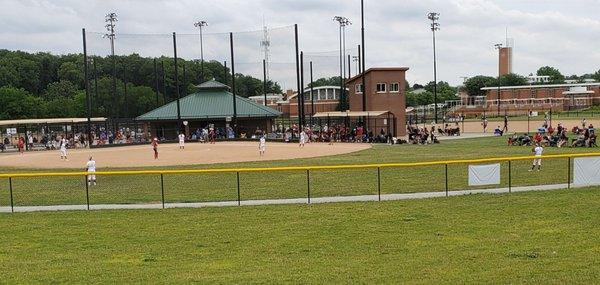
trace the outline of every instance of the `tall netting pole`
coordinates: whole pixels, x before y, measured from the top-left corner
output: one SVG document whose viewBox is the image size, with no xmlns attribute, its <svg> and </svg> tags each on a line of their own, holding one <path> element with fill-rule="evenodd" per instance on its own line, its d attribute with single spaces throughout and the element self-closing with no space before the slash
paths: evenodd
<svg viewBox="0 0 600 285">
<path fill-rule="evenodd" d="M 180 100 L 180 96 L 178 72 L 178 60 L 177 51 L 176 34 L 177 33 L 173 32 L 173 40 L 174 62 L 174 67 L 175 85 L 176 97 L 177 103 L 176 101 L 177 109 L 177 129 L 176 127 L 177 132 L 180 132 L 181 124 L 181 119 Z"/>
<path fill-rule="evenodd" d="M 361 44 L 362 52 L 361 56 L 362 66 L 362 90 L 363 88 L 362 101 L 363 111 L 367 111 L 367 102 L 366 98 L 368 90 L 366 83 L 365 75 L 365 71 L 367 70 L 366 66 L 365 55 L 365 34 L 364 7 L 364 0 L 361 0 Z"/>
<path fill-rule="evenodd" d="M 237 124 L 237 105 L 236 98 L 235 71 L 234 50 L 234 40 L 233 33 L 230 33 L 230 37 L 231 67 L 232 89 L 233 97 L 233 124 L 234 124 L 233 128 L 235 135 L 238 135 Z"/>
<path fill-rule="evenodd" d="M 298 103 L 300 107 L 301 113 L 300 111 L 299 115 L 301 118 L 300 122 L 301 122 L 299 127 L 304 129 L 305 123 L 305 99 L 304 94 L 305 96 L 304 87 L 304 55 L 302 51 L 300 53 L 300 84 L 301 88 L 299 89 L 298 98 Z"/>
<path fill-rule="evenodd" d="M 312 128 L 313 126 L 313 118 L 315 113 L 314 104 L 315 95 L 314 92 L 313 71 L 313 63 L 314 62 L 310 61 L 310 92 L 311 108 L 311 112 L 310 123 Z"/>
<path fill-rule="evenodd" d="M 296 23 L 294 26 L 295 39 L 295 43 L 296 63 L 297 83 L 297 89 L 298 95 L 300 94 L 301 90 L 300 73 L 299 52 L 298 29 L 298 25 Z M 298 121 L 299 127 L 300 129 L 302 125 L 301 110 L 300 102 L 298 100 Z"/>
<path fill-rule="evenodd" d="M 83 49 L 84 61 L 84 75 L 85 81 L 84 79 L 85 88 L 87 111 L 87 134 L 88 144 L 91 148 L 92 143 L 91 128 L 91 102 L 89 86 L 88 67 L 87 46 L 86 37 L 86 33 L 85 28 L 82 28 Z"/>
</svg>

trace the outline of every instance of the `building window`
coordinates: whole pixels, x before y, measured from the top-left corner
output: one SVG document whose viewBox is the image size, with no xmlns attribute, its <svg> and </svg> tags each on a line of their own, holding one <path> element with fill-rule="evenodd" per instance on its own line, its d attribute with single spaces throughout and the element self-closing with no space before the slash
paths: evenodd
<svg viewBox="0 0 600 285">
<path fill-rule="evenodd" d="M 377 83 L 376 88 L 376 92 L 379 93 L 386 93 L 387 91 L 387 84 L 385 83 Z"/>
<path fill-rule="evenodd" d="M 399 93 L 400 89 L 400 87 L 399 83 L 391 83 L 390 86 L 390 92 L 393 93 Z"/>
<path fill-rule="evenodd" d="M 355 94 L 362 94 L 363 92 L 363 88 L 362 84 L 356 84 L 355 87 Z"/>
</svg>

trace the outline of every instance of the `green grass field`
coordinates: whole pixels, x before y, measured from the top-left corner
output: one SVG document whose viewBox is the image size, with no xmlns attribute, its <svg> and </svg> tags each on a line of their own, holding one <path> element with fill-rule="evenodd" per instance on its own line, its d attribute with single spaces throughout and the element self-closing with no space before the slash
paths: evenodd
<svg viewBox="0 0 600 285">
<path fill-rule="evenodd" d="M 376 145 L 371 149 L 351 154 L 308 159 L 192 166 L 181 166 L 176 168 L 220 168 L 358 164 L 447 160 L 530 155 L 532 150 L 527 147 L 508 147 L 504 138 L 491 137 L 486 138 L 446 141 L 438 145 L 421 146 L 417 145 L 404 145 L 398 146 Z M 74 204 L 84 204 L 86 200 L 84 177 L 66 177 L 53 178 L 42 177 L 38 178 L 13 178 L 13 196 L 15 206 Z M 196 202 L 234 200 L 238 199 L 235 173 L 218 174 L 180 175 L 165 175 L 164 180 L 166 202 Z M 92 204 L 116 203 L 159 203 L 161 199 L 160 176 L 121 176 L 99 177 L 99 186 L 90 188 L 90 200 Z M 306 174 L 303 170 L 265 173 L 242 173 L 240 177 L 240 191 L 242 200 L 258 199 L 301 198 L 307 196 Z M 377 169 L 356 170 L 324 170 L 311 172 L 311 197 L 377 194 Z M 381 194 L 445 191 L 445 166 L 430 167 L 400 168 L 385 168 L 381 170 Z M 529 173 L 530 161 L 512 162 L 512 186 L 519 186 L 567 183 L 568 159 L 546 159 L 543 172 Z M 467 165 L 450 165 L 448 170 L 450 191 L 470 189 L 467 184 Z M 591 152 L 600 150 L 585 148 L 547 148 L 545 154 L 554 154 Z M 0 206 L 9 206 L 8 179 L 0 179 Z M 508 163 L 503 163 L 501 187 L 508 187 Z M 41 171 L 33 170 L 0 169 L 1 172 Z"/>
<path fill-rule="evenodd" d="M 431 283 L 440 284 L 477 283 L 592 284 L 600 280 L 600 227 L 596 219 L 600 214 L 600 188 L 497 195 L 481 195 L 409 201 L 309 205 L 189 209 L 30 213 L 3 215 L 0 220 L 0 283 L 203 283 Z"/>
<path fill-rule="evenodd" d="M 0 220 L 0 283 L 401 283 L 593 283 L 600 278 L 599 244 L 600 228 L 596 220 L 599 213 L 600 188 L 497 195 L 476 195 L 438 199 L 383 202 L 192 209 L 52 212 L 2 214 Z M 372 149 L 351 154 L 320 158 L 201 166 L 182 166 L 178 168 L 216 168 L 354 164 L 427 161 L 529 155 L 530 147 L 506 147 L 504 138 L 483 138 L 445 142 L 429 146 L 392 146 L 376 145 Z M 78 178 L 14 178 L 15 205 L 81 204 L 85 202 L 84 181 Z M 165 180 L 167 202 L 236 200 L 235 174 L 201 175 L 166 175 Z M 91 203 L 157 203 L 161 200 L 159 176 L 128 176 L 124 177 L 100 177 L 100 186 L 91 190 Z M 243 173 L 241 179 L 242 199 L 259 199 L 304 197 L 306 192 L 305 172 Z M 376 194 L 376 171 L 372 170 L 317 171 L 311 173 L 312 196 Z M 382 169 L 382 193 L 396 193 L 442 191 L 444 187 L 444 167 Z M 512 162 L 513 186 L 565 183 L 567 178 L 567 160 L 545 160 L 543 172 L 528 173 L 529 161 Z M 466 166 L 450 166 L 449 173 L 451 190 L 466 189 Z M 546 154 L 591 152 L 597 149 L 548 148 Z M 0 180 L 0 205 L 8 205 L 7 180 Z M 507 164 L 503 163 L 502 186 L 507 185 Z M 32 170 L 0 169 L 0 171 L 42 171 Z"/>
</svg>

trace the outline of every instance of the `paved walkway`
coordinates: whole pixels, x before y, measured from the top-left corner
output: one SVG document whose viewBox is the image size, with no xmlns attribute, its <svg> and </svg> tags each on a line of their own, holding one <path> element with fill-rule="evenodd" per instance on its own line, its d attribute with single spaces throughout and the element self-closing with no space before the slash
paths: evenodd
<svg viewBox="0 0 600 285">
<path fill-rule="evenodd" d="M 301 204 L 305 204 L 309 203 L 308 198 L 295 198 L 292 199 L 252 200 L 236 201 L 209 202 L 195 203 L 166 203 L 164 208 L 193 208 L 216 207 L 247 206 L 270 205 Z M 451 196 L 459 196 L 475 194 L 494 194 L 509 193 L 509 188 L 498 188 L 494 189 L 474 190 L 465 190 L 445 192 L 429 192 L 405 194 L 386 194 L 381 196 L 381 201 L 390 201 L 414 199 L 424 199 Z M 310 203 L 315 204 L 348 202 L 379 201 L 379 195 L 362 195 L 360 196 L 315 197 L 310 199 Z M 87 205 L 54 205 L 52 206 L 18 206 L 14 207 L 14 212 L 64 211 L 87 210 Z M 159 209 L 163 208 L 162 204 L 99 204 L 97 205 L 90 205 L 90 210 L 138 209 Z M 511 192 L 542 191 L 565 189 L 569 186 L 566 184 L 556 184 L 554 185 L 531 186 L 521 187 L 512 187 Z M 11 207 L 0 207 L 0 213 L 11 213 Z"/>
</svg>

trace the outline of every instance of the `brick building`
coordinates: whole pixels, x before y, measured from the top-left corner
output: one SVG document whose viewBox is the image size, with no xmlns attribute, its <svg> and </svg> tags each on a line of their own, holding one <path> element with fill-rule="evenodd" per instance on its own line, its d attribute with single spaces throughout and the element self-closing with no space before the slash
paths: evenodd
<svg viewBox="0 0 600 285">
<path fill-rule="evenodd" d="M 600 83 L 577 83 L 573 84 L 556 84 L 515 86 L 493 87 L 481 88 L 487 94 L 483 96 L 469 96 L 466 94 L 461 94 L 461 99 L 459 104 L 452 109 L 453 113 L 475 114 L 486 112 L 497 112 L 499 109 L 501 113 L 515 114 L 522 113 L 529 111 L 546 111 L 551 110 L 562 111 L 587 108 L 596 105 L 600 104 Z"/>
<path fill-rule="evenodd" d="M 305 102 L 304 109 L 305 115 L 308 117 L 320 112 L 329 112 L 336 111 L 339 104 L 340 92 L 340 86 L 320 86 L 312 88 L 312 94 L 311 92 L 311 88 L 304 89 Z M 286 95 L 286 101 L 281 101 L 269 106 L 283 113 L 285 116 L 294 117 L 298 117 L 298 92 L 288 91 Z M 312 98 L 314 92 L 314 101 Z M 347 88 L 344 92 L 348 92 Z"/>
<path fill-rule="evenodd" d="M 365 81 L 368 88 L 366 91 L 366 108 L 363 108 L 363 94 L 362 77 L 360 74 L 347 80 L 346 84 L 349 90 L 349 94 L 348 98 L 350 107 L 350 111 L 359 112 L 364 110 L 368 112 L 377 113 L 384 111 L 392 116 L 390 121 L 386 118 L 383 119 L 386 125 L 393 127 L 393 132 L 395 136 L 406 136 L 406 81 L 405 76 L 408 68 L 404 67 L 397 67 L 393 68 L 372 68 L 365 71 Z"/>
</svg>

